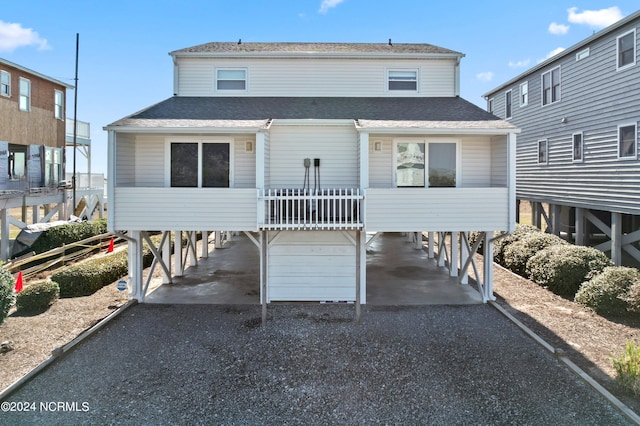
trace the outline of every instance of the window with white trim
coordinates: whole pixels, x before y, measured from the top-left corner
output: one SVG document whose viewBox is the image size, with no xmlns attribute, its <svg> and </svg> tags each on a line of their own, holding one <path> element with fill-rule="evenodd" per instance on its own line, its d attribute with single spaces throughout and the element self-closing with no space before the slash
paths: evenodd
<svg viewBox="0 0 640 426">
<path fill-rule="evenodd" d="M 547 164 L 548 162 L 548 141 L 549 140 L 545 139 L 543 140 L 539 140 L 538 143 L 538 164 Z"/>
<path fill-rule="evenodd" d="M 389 91 L 417 91 L 418 84 L 417 83 L 417 77 L 418 73 L 417 70 L 389 70 L 388 73 L 388 87 L 387 85 Z"/>
<path fill-rule="evenodd" d="M 509 90 L 505 92 L 505 118 L 507 119 L 512 117 L 512 92 L 513 91 Z"/>
<path fill-rule="evenodd" d="M 553 69 L 542 74 L 542 105 L 547 105 L 556 102 L 560 100 L 560 66 Z"/>
<path fill-rule="evenodd" d="M 170 187 L 198 187 L 202 188 L 221 187 L 226 188 L 230 187 L 231 175 L 231 144 L 227 142 L 203 142 L 170 142 Z"/>
<path fill-rule="evenodd" d="M 8 72 L 4 70 L 0 71 L 0 95 L 8 97 L 12 96 L 11 95 L 11 74 Z"/>
<path fill-rule="evenodd" d="M 434 142 L 408 141 L 406 142 L 396 142 L 395 147 L 395 179 L 396 187 L 456 187 L 457 177 L 457 142 Z"/>
<path fill-rule="evenodd" d="M 636 60 L 635 46 L 636 42 L 636 35 L 635 28 L 627 33 L 617 37 L 617 68 L 621 69 L 633 66 Z"/>
<path fill-rule="evenodd" d="M 58 90 L 54 90 L 54 114 L 56 119 L 58 119 L 63 120 L 64 118 L 63 112 L 64 100 L 64 94 L 63 92 Z"/>
<path fill-rule="evenodd" d="M 520 84 L 520 107 L 522 107 L 528 105 L 528 82 L 524 82 Z"/>
<path fill-rule="evenodd" d="M 216 90 L 223 91 L 246 91 L 247 87 L 247 69 L 216 69 Z"/>
<path fill-rule="evenodd" d="M 635 159 L 637 156 L 637 129 L 636 124 L 630 124 L 618 126 L 618 154 L 619 158 L 624 159 Z"/>
<path fill-rule="evenodd" d="M 19 82 L 19 109 L 23 111 L 30 111 L 31 105 L 30 106 L 31 94 L 31 81 L 20 77 Z"/>
<path fill-rule="evenodd" d="M 583 133 L 574 133 L 572 136 L 572 158 L 573 162 L 583 162 L 584 158 Z"/>
</svg>

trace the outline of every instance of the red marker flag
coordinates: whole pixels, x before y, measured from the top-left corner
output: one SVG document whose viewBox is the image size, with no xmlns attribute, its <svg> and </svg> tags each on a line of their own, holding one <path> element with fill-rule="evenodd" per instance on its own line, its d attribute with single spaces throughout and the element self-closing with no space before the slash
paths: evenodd
<svg viewBox="0 0 640 426">
<path fill-rule="evenodd" d="M 112 237 L 109 244 L 108 248 L 107 253 L 112 253 L 114 250 L 114 238 Z"/>
<path fill-rule="evenodd" d="M 23 287 L 23 274 L 21 270 L 18 274 L 15 285 L 15 292 L 18 293 L 22 291 Z"/>
</svg>

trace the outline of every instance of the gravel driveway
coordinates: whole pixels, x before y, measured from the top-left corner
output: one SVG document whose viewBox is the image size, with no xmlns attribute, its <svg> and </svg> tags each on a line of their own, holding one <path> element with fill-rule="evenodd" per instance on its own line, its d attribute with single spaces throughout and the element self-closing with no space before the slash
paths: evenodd
<svg viewBox="0 0 640 426">
<path fill-rule="evenodd" d="M 258 425 L 337 424 L 468 424 L 612 425 L 629 423 L 615 408 L 488 305 L 397 307 L 363 306 L 362 325 L 354 325 L 354 305 L 283 304 L 269 306 L 269 325 L 260 328 L 260 305 L 160 305 L 142 304 L 129 309 L 23 387 L 8 400 L 13 408 L 34 409 L 28 412 L 0 412 L 0 424 L 254 424 Z"/>
</svg>

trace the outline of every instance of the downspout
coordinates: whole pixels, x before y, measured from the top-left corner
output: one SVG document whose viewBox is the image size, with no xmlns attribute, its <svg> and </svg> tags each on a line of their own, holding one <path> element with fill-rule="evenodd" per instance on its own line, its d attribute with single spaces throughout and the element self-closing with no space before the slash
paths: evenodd
<svg viewBox="0 0 640 426">
<path fill-rule="evenodd" d="M 462 58 L 459 55 L 456 60 L 455 70 L 454 95 L 454 96 L 459 97 L 460 95 L 460 63 Z"/>
</svg>

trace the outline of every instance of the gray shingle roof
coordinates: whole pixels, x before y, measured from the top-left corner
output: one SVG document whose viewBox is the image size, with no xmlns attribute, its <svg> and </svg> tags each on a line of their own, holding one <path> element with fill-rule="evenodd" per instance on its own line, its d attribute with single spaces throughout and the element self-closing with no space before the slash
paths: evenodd
<svg viewBox="0 0 640 426">
<path fill-rule="evenodd" d="M 403 121 L 492 121 L 500 119 L 460 97 L 300 97 L 183 97 L 175 96 L 132 115 L 128 119 L 171 120 L 255 120 L 278 119 L 349 119 Z"/>
<path fill-rule="evenodd" d="M 313 43 L 288 42 L 211 42 L 170 52 L 171 55 L 202 53 L 288 53 L 307 53 L 330 54 L 335 53 L 342 54 L 346 53 L 361 54 L 365 53 L 376 54 L 450 54 L 464 56 L 459 52 L 425 43 Z"/>
</svg>

